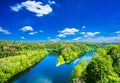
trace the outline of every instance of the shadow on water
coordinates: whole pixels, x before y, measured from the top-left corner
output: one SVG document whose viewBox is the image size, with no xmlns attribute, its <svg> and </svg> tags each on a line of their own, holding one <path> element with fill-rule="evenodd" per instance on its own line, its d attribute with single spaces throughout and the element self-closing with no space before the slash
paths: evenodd
<svg viewBox="0 0 120 83">
<path fill-rule="evenodd" d="M 90 60 L 92 57 L 94 52 L 88 52 L 90 53 L 86 53 L 84 56 L 80 57 L 69 64 L 63 64 L 57 67 L 56 66 L 57 58 L 59 57 L 55 56 L 49 54 L 41 61 L 25 71 L 21 73 L 20 73 L 12 78 L 12 79 L 9 80 L 8 83 L 70 83 L 69 80 L 69 76 L 74 67 L 84 58 L 88 61 L 90 61 Z"/>
</svg>

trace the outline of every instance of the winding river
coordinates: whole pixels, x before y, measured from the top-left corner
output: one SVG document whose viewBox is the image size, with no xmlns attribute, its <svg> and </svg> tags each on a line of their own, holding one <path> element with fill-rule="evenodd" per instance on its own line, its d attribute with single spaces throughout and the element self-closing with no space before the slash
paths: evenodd
<svg viewBox="0 0 120 83">
<path fill-rule="evenodd" d="M 27 70 L 16 76 L 8 82 L 11 83 L 70 83 L 69 78 L 70 78 L 70 74 L 74 67 L 84 58 L 88 61 L 90 61 L 92 57 L 94 52 L 90 52 L 88 53 L 87 53 L 81 57 L 80 57 L 74 61 L 69 64 L 63 64 L 57 67 L 56 66 L 57 58 L 59 57 L 52 55 L 48 55 L 41 61 L 33 67 L 28 70 Z"/>
</svg>

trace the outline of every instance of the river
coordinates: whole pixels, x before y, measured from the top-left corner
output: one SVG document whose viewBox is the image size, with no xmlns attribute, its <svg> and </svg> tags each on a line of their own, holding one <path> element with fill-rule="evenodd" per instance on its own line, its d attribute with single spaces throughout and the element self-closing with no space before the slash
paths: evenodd
<svg viewBox="0 0 120 83">
<path fill-rule="evenodd" d="M 75 66 L 84 58 L 88 61 L 90 61 L 92 57 L 94 52 L 89 52 L 82 56 L 77 59 L 69 64 L 63 64 L 57 67 L 56 66 L 57 59 L 58 57 L 53 55 L 49 55 L 49 54 L 41 61 L 37 64 L 28 70 L 25 71 L 16 76 L 9 81 L 9 83 L 70 83 L 69 78 L 70 78 L 70 74 Z"/>
</svg>

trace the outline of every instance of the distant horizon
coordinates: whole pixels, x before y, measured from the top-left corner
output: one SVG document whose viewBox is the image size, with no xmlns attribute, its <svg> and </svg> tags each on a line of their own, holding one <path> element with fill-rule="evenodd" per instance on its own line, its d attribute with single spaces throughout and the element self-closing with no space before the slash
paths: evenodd
<svg viewBox="0 0 120 83">
<path fill-rule="evenodd" d="M 14 42 L 21 42 L 25 43 L 23 42 L 30 43 L 47 43 L 51 42 L 56 43 L 61 43 L 61 42 L 65 43 L 63 42 L 68 43 L 73 43 L 71 42 L 76 43 L 81 43 L 79 42 L 84 43 L 92 43 L 105 44 L 103 43 L 108 44 L 119 44 L 120 42 L 91 42 L 87 41 L 89 42 L 83 41 L 24 41 L 20 40 L 22 41 L 18 40 L 19 41 L 15 40 L 0 40 L 1 41 Z"/>
<path fill-rule="evenodd" d="M 106 43 L 120 43 L 120 0 L 69 0 L 14 0 L 16 1 L 10 0 L 6 0 L 8 1 L 1 1 L 0 4 L 1 5 L 0 12 L 1 12 L 0 17 L 0 40 L 17 41 L 36 42 L 34 41 L 45 42 L 85 42 Z"/>
</svg>

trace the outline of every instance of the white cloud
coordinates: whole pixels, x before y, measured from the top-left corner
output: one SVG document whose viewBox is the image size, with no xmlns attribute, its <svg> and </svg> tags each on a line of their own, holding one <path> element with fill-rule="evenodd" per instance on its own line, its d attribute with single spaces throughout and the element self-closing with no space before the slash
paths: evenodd
<svg viewBox="0 0 120 83">
<path fill-rule="evenodd" d="M 41 33 L 45 31 L 41 30 L 39 32 Z"/>
<path fill-rule="evenodd" d="M 58 34 L 57 37 L 66 37 L 66 34 Z"/>
<path fill-rule="evenodd" d="M 63 30 L 58 32 L 65 34 L 63 33 L 70 34 L 76 34 L 74 33 L 79 31 L 79 30 L 75 28 L 66 28 Z"/>
<path fill-rule="evenodd" d="M 4 33 L 5 34 L 10 34 L 12 33 L 6 30 L 1 27 L 0 28 L 0 32 Z"/>
<path fill-rule="evenodd" d="M 34 35 L 38 33 L 39 32 L 34 31 L 36 32 L 30 32 L 29 35 Z"/>
<path fill-rule="evenodd" d="M 98 34 L 100 34 L 100 32 L 87 32 L 86 35 L 86 37 L 92 37 Z"/>
<path fill-rule="evenodd" d="M 82 35 L 86 34 L 86 32 L 81 32 Z"/>
<path fill-rule="evenodd" d="M 22 36 L 21 39 L 25 39 L 26 38 Z"/>
<path fill-rule="evenodd" d="M 62 39 L 58 38 L 54 38 L 56 39 L 50 39 L 50 41 L 54 42 L 58 42 Z"/>
<path fill-rule="evenodd" d="M 120 31 L 117 31 L 114 33 L 119 34 L 120 34 Z"/>
<path fill-rule="evenodd" d="M 81 34 L 85 37 L 92 37 L 97 35 L 101 33 L 99 32 L 82 32 L 79 34 Z"/>
<path fill-rule="evenodd" d="M 26 31 L 33 31 L 34 29 L 30 26 L 26 26 L 20 29 L 20 30 L 25 32 Z"/>
<path fill-rule="evenodd" d="M 82 26 L 82 32 L 86 27 L 87 26 Z"/>
<path fill-rule="evenodd" d="M 66 37 L 68 35 L 73 35 L 77 32 L 79 32 L 79 29 L 73 28 L 66 28 L 63 30 L 59 31 L 59 35 L 58 33 L 57 37 Z"/>
<path fill-rule="evenodd" d="M 78 41 L 82 38 L 80 37 L 76 37 L 78 38 L 74 38 L 73 41 Z"/>
<path fill-rule="evenodd" d="M 10 7 L 13 11 L 18 12 L 21 8 L 22 10 L 22 5 L 18 4 L 15 5 Z"/>
<path fill-rule="evenodd" d="M 83 29 L 87 27 L 86 26 L 82 26 Z"/>
<path fill-rule="evenodd" d="M 49 0 L 48 2 L 50 5 L 55 4 L 57 3 L 54 1 Z"/>
<path fill-rule="evenodd" d="M 111 37 L 103 37 L 91 38 L 86 38 L 79 41 L 86 42 L 91 42 L 104 43 L 104 42 L 107 43 L 118 43 L 119 42 L 120 44 L 120 37 L 118 36 L 115 36 Z"/>
<path fill-rule="evenodd" d="M 46 4 L 44 5 L 42 2 L 39 1 L 39 2 L 36 2 L 36 1 L 25 1 L 25 2 L 21 2 L 20 4 L 16 4 L 16 5 L 10 7 L 13 11 L 15 11 L 15 12 L 19 12 L 21 9 L 25 8 L 27 10 L 36 14 L 36 16 L 40 17 L 40 16 L 46 15 L 52 12 L 52 8 L 50 7 L 51 4 L 55 4 L 55 2 L 54 1 L 49 1 L 49 4 Z M 50 4 L 50 5 L 49 4 Z"/>
</svg>

